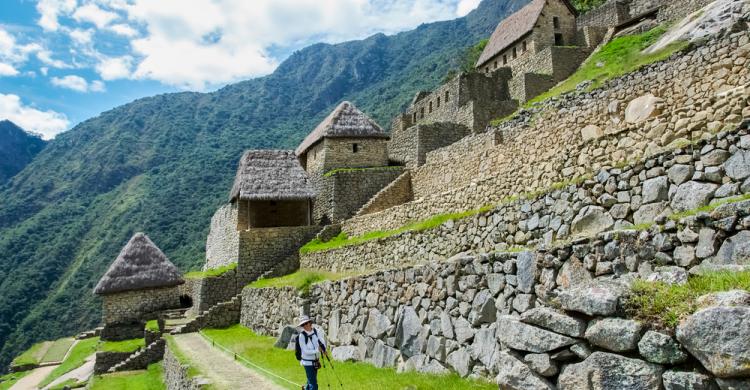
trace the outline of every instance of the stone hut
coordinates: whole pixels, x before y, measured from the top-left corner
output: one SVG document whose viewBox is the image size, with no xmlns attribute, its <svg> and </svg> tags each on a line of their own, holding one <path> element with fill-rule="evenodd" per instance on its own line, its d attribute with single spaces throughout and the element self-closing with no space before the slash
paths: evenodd
<svg viewBox="0 0 750 390">
<path fill-rule="evenodd" d="M 237 230 L 256 228 L 310 225 L 312 208 L 315 192 L 305 172 L 292 151 L 282 150 L 249 150 L 242 156 L 230 196 L 230 203 L 237 203 L 238 217 Z"/>
<path fill-rule="evenodd" d="M 378 124 L 348 101 L 344 101 L 319 124 L 302 142 L 295 151 L 303 167 L 310 175 L 318 175 L 339 168 L 356 168 L 388 166 L 387 142 L 390 137 Z"/>
<path fill-rule="evenodd" d="M 509 67 L 517 63 L 523 58 L 552 46 L 573 46 L 577 44 L 576 39 L 577 32 L 576 21 L 577 12 L 571 3 L 567 0 L 534 0 L 529 4 L 499 23 L 476 64 L 476 68 L 488 73 L 502 67 Z"/>
<path fill-rule="evenodd" d="M 103 321 L 106 329 L 102 334 L 102 339 L 125 339 L 135 335 L 142 338 L 143 322 L 152 318 L 157 311 L 180 308 L 180 300 L 178 288 L 184 281 L 179 270 L 155 244 L 144 233 L 137 233 L 128 242 L 94 289 L 94 293 L 103 298 Z"/>
</svg>

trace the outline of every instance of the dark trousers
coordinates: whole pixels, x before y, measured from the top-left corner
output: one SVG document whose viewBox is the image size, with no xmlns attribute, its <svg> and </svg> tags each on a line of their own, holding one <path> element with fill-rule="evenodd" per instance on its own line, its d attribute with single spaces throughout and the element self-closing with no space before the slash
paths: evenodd
<svg viewBox="0 0 750 390">
<path fill-rule="evenodd" d="M 305 371 L 307 378 L 307 383 L 306 390 L 318 390 L 317 375 L 317 369 L 313 366 L 304 366 Z"/>
</svg>

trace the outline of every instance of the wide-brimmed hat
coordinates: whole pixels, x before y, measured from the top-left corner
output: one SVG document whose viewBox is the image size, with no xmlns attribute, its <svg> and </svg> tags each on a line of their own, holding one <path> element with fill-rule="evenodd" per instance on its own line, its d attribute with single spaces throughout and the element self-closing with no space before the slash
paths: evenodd
<svg viewBox="0 0 750 390">
<path fill-rule="evenodd" d="M 305 324 L 313 322 L 311 318 L 309 316 L 305 315 L 301 316 L 299 321 L 298 326 L 302 327 Z"/>
</svg>

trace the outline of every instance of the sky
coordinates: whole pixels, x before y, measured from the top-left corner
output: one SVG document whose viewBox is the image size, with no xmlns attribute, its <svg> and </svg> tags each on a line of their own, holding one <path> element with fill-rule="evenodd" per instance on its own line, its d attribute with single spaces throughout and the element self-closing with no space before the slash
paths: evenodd
<svg viewBox="0 0 750 390">
<path fill-rule="evenodd" d="M 102 112 L 141 97 L 176 91 L 213 91 L 227 84 L 269 74 L 292 52 L 318 42 L 334 43 L 364 38 L 379 32 L 390 34 L 412 29 L 421 24 L 463 16 L 478 6 L 480 0 L 0 0 L 0 120 L 8 119 L 25 129 L 49 139 Z"/>
</svg>

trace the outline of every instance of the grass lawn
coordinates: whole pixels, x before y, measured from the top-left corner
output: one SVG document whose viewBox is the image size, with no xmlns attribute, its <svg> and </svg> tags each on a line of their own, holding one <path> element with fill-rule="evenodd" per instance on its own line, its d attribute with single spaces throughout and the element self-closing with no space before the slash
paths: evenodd
<svg viewBox="0 0 750 390">
<path fill-rule="evenodd" d="M 98 376 L 94 376 L 91 381 L 90 386 L 90 390 L 162 390 L 166 388 L 163 381 L 163 368 L 161 363 L 149 365 L 147 370 L 116 373 Z"/>
<path fill-rule="evenodd" d="M 365 363 L 351 363 L 335 362 L 335 371 L 347 390 L 396 389 L 411 389 L 415 390 L 430 389 L 451 389 L 455 390 L 472 389 L 478 389 L 496 390 L 498 385 L 488 382 L 462 379 L 455 374 L 441 376 L 420 374 L 412 372 L 399 374 L 393 369 L 380 369 Z M 226 329 L 213 329 L 203 330 L 204 334 L 217 342 L 265 369 L 290 380 L 301 384 L 305 382 L 304 371 L 295 358 L 293 352 L 273 347 L 274 338 L 256 335 L 250 330 L 239 325 Z M 331 370 L 327 365 L 319 374 L 319 385 L 321 389 L 327 389 L 330 382 L 331 388 L 340 388 Z M 290 389 L 298 389 L 286 383 L 277 379 L 278 384 Z"/>
<path fill-rule="evenodd" d="M 151 320 L 146 323 L 146 329 L 152 332 L 157 332 L 159 331 L 159 327 L 158 322 L 157 320 Z"/>
<path fill-rule="evenodd" d="M 688 46 L 688 42 L 677 42 L 653 54 L 642 54 L 643 50 L 655 43 L 668 29 L 663 26 L 659 26 L 649 31 L 641 34 L 618 37 L 605 45 L 582 65 L 571 77 L 547 92 L 529 101 L 526 106 L 573 90 L 581 83 L 585 81 L 593 81 L 592 88 L 596 88 L 606 81 L 637 70 L 646 65 L 666 59 L 676 52 L 684 49 Z"/>
<path fill-rule="evenodd" d="M 80 388 L 84 387 L 87 383 L 88 382 L 79 382 L 74 379 L 69 379 L 67 380 L 54 386 L 50 387 L 50 390 L 64 390 L 65 388 L 69 388 L 71 389 L 76 388 Z"/>
<path fill-rule="evenodd" d="M 222 275 L 227 272 L 231 271 L 237 268 L 237 263 L 233 263 L 228 265 L 204 271 L 196 271 L 190 272 L 184 275 L 184 278 L 193 279 L 201 279 L 209 277 L 217 277 Z"/>
<path fill-rule="evenodd" d="M 42 363 L 53 362 L 61 362 L 64 358 L 70 348 L 75 341 L 75 338 L 64 338 L 55 341 L 50 347 L 45 354 L 41 361 Z"/>
<path fill-rule="evenodd" d="M 353 276 L 353 274 L 334 273 L 318 270 L 302 269 L 291 274 L 279 277 L 266 279 L 258 279 L 247 286 L 251 288 L 288 287 L 293 287 L 305 294 L 313 284 L 323 281 L 330 280 L 338 280 L 349 276 Z"/>
<path fill-rule="evenodd" d="M 100 339 L 97 336 L 96 338 L 92 338 L 81 340 L 74 346 L 65 360 L 57 367 L 40 383 L 41 387 L 45 386 L 61 376 L 83 365 L 87 357 L 95 353 Z"/>
<path fill-rule="evenodd" d="M 134 352 L 140 348 L 145 348 L 145 339 L 141 338 L 114 342 L 112 341 L 106 341 L 99 344 L 99 351 L 104 352 Z"/>
<path fill-rule="evenodd" d="M 50 341 L 46 341 L 35 344 L 12 361 L 12 366 L 19 366 L 31 364 L 39 364 L 42 360 L 47 351 L 51 346 L 54 343 Z"/>
<path fill-rule="evenodd" d="M 697 310 L 696 299 L 707 293 L 740 289 L 750 291 L 750 270 L 741 272 L 713 272 L 698 276 L 691 276 L 686 285 L 670 285 L 660 282 L 650 282 L 642 280 L 635 281 L 633 285 L 633 292 L 626 302 L 626 307 L 629 314 L 635 318 L 647 323 L 651 323 L 664 328 L 672 328 L 678 325 L 680 320 L 693 313 Z"/>
<path fill-rule="evenodd" d="M 8 390 L 12 386 L 19 380 L 27 375 L 31 373 L 31 371 L 23 371 L 25 372 L 14 373 L 8 374 L 0 377 L 0 390 Z"/>
</svg>

